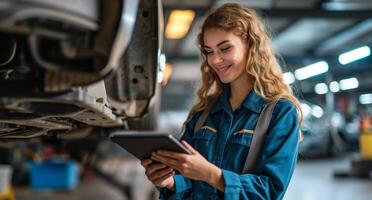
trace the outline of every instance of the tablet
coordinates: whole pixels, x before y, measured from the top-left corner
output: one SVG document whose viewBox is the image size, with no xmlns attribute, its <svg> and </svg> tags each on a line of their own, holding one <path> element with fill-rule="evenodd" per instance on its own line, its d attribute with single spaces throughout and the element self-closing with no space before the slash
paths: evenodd
<svg viewBox="0 0 372 200">
<path fill-rule="evenodd" d="M 141 160 L 143 159 L 150 158 L 153 151 L 160 150 L 166 150 L 189 154 L 188 150 L 173 136 L 171 134 L 159 133 L 130 133 L 124 132 L 126 133 L 116 133 L 109 137 L 113 142 L 119 145 L 127 151 L 136 157 Z"/>
</svg>

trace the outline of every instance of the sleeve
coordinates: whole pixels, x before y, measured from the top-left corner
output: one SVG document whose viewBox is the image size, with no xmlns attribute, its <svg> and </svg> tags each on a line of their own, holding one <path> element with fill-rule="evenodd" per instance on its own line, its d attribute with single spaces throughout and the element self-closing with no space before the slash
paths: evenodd
<svg viewBox="0 0 372 200">
<path fill-rule="evenodd" d="M 186 178 L 183 176 L 178 172 L 176 172 L 176 173 L 173 178 L 174 178 L 175 186 L 175 191 L 171 191 L 167 188 L 163 188 L 159 189 L 160 195 L 160 199 L 187 199 L 184 197 L 186 197 L 190 194 L 192 187 L 192 182 L 190 179 Z M 185 124 L 184 132 L 183 132 L 180 140 L 184 140 L 188 143 L 191 144 L 191 135 L 193 132 L 194 127 L 197 119 L 197 115 L 198 117 L 200 115 L 198 113 L 193 116 L 191 120 Z"/>
<path fill-rule="evenodd" d="M 273 113 L 273 117 L 262 153 L 261 157 L 257 164 L 255 174 L 240 174 L 227 170 L 222 170 L 225 187 L 224 198 L 227 199 L 282 199 L 287 188 L 294 170 L 296 164 L 297 158 L 299 138 L 299 121 L 297 111 L 293 104 L 286 100 L 284 101 L 280 100 L 276 106 Z"/>
</svg>

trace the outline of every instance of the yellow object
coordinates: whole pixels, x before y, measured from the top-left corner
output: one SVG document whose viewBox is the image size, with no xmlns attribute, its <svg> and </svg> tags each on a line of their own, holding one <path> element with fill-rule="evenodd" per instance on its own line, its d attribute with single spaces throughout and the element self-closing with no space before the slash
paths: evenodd
<svg viewBox="0 0 372 200">
<path fill-rule="evenodd" d="M 255 130 L 242 129 L 242 130 L 235 132 L 234 135 L 237 135 L 243 133 L 247 133 L 254 134 Z"/>
<path fill-rule="evenodd" d="M 169 39 L 179 39 L 185 36 L 188 32 L 191 24 L 195 16 L 195 12 L 192 10 L 173 10 L 170 15 L 167 26 L 166 25 L 165 36 Z"/>
<path fill-rule="evenodd" d="M 4 193 L 0 193 L 0 200 L 15 200 L 15 197 L 12 187 L 9 187 L 7 191 Z"/>
<path fill-rule="evenodd" d="M 163 76 L 162 85 L 165 86 L 166 86 L 169 80 L 172 73 L 173 69 L 172 65 L 168 63 L 167 62 L 163 71 Z"/>
<path fill-rule="evenodd" d="M 360 152 L 362 158 L 365 159 L 372 159 L 372 131 L 364 131 L 366 132 L 362 132 L 359 138 Z"/>
<path fill-rule="evenodd" d="M 209 126 L 202 126 L 201 129 L 207 129 L 215 133 L 218 131 L 216 129 Z"/>
</svg>

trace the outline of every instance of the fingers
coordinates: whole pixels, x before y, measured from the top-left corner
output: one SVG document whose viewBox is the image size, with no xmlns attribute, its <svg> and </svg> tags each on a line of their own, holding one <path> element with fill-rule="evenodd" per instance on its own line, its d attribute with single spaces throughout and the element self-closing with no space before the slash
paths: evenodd
<svg viewBox="0 0 372 200">
<path fill-rule="evenodd" d="M 189 144 L 184 140 L 181 141 L 181 142 L 191 154 L 197 154 L 198 152 Z"/>
<path fill-rule="evenodd" d="M 153 180 L 154 181 L 150 181 L 155 185 L 160 187 L 164 187 L 167 185 L 164 185 L 164 181 L 169 178 L 173 176 L 174 175 L 174 171 L 169 173 L 168 173 L 163 176 Z"/>
<path fill-rule="evenodd" d="M 146 167 L 153 162 L 151 159 L 145 159 L 141 160 L 141 164 L 144 168 L 148 168 Z"/>
<path fill-rule="evenodd" d="M 174 159 L 177 160 L 185 155 L 182 153 L 175 152 L 171 151 L 159 150 L 155 152 L 151 155 L 158 155 L 166 157 L 170 159 Z"/>
<path fill-rule="evenodd" d="M 179 169 L 178 164 L 181 163 L 177 160 L 171 159 L 166 157 L 160 156 L 157 154 L 153 154 L 151 157 L 152 159 L 160 162 L 166 165 L 167 166 L 168 166 L 177 170 Z"/>
<path fill-rule="evenodd" d="M 167 168 L 160 170 L 156 171 L 156 173 L 152 173 L 149 177 L 148 175 L 149 180 L 153 182 L 157 181 L 160 182 L 158 181 L 162 181 L 166 178 L 170 176 L 168 175 L 172 175 L 174 171 L 172 168 L 168 167 Z"/>
<path fill-rule="evenodd" d="M 178 162 L 178 161 L 183 155 L 179 154 L 181 153 L 176 153 L 168 151 L 158 151 L 151 154 L 151 159 L 158 161 L 164 164 L 172 162 L 170 163 Z"/>
<path fill-rule="evenodd" d="M 151 172 L 146 171 L 146 175 L 149 181 L 151 181 L 155 186 L 162 187 L 166 187 L 170 180 L 166 180 L 168 179 L 174 175 L 174 171 L 173 169 L 169 167 L 167 167 Z M 152 164 L 155 165 L 159 165 L 157 164 Z M 151 165 L 149 168 L 152 167 Z M 154 166 L 153 168 L 155 168 Z"/>
<path fill-rule="evenodd" d="M 145 174 L 146 172 L 146 175 L 150 175 L 149 176 L 153 174 L 154 172 L 167 167 L 167 166 L 161 163 L 154 163 L 154 164 L 147 166 L 146 170 Z"/>
</svg>

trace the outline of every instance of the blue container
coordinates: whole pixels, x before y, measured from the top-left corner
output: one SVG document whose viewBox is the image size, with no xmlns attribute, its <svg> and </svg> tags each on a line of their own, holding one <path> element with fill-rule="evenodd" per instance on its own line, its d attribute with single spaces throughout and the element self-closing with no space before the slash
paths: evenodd
<svg viewBox="0 0 372 200">
<path fill-rule="evenodd" d="M 52 160 L 48 160 L 38 163 L 30 163 L 30 174 L 31 188 L 37 190 L 67 190 L 75 188 L 79 182 L 79 178 L 78 167 L 76 163 L 72 161 Z"/>
</svg>

